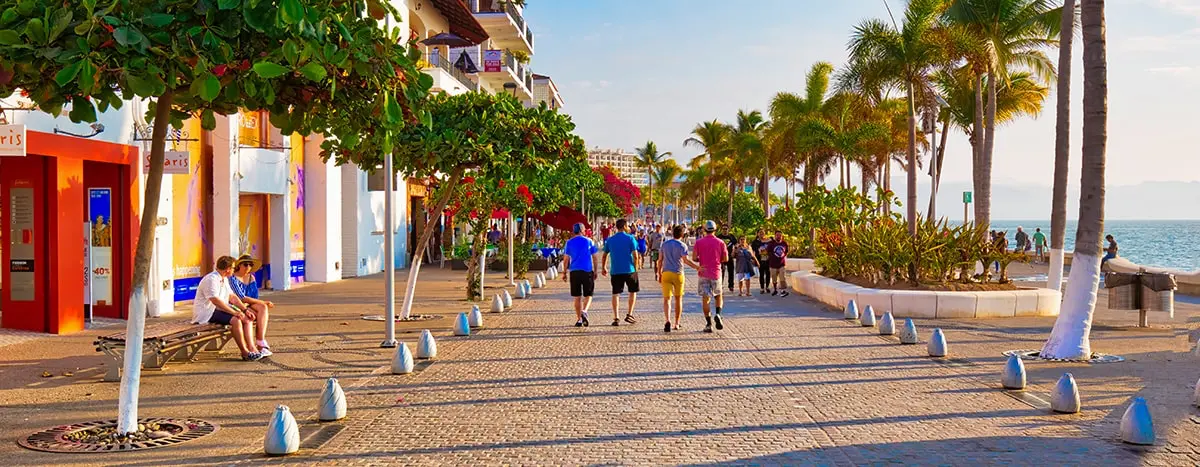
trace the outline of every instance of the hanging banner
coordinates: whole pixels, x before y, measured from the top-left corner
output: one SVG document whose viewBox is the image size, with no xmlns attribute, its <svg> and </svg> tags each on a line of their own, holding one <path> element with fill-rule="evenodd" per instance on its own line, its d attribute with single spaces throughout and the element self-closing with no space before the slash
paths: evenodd
<svg viewBox="0 0 1200 467">
<path fill-rule="evenodd" d="M 88 218 L 92 221 L 91 232 L 91 249 L 90 254 L 91 266 L 91 300 L 94 305 L 104 306 L 112 303 L 112 230 L 111 223 L 112 201 L 112 188 L 91 188 L 89 192 Z"/>
<path fill-rule="evenodd" d="M 304 166 L 304 137 L 293 133 L 290 137 L 290 161 L 289 174 L 290 224 L 289 278 L 294 283 L 305 281 L 305 253 L 304 249 L 305 237 L 305 202 L 304 179 L 305 175 Z"/>
<path fill-rule="evenodd" d="M 501 72 L 502 50 L 484 50 L 484 72 Z"/>
</svg>

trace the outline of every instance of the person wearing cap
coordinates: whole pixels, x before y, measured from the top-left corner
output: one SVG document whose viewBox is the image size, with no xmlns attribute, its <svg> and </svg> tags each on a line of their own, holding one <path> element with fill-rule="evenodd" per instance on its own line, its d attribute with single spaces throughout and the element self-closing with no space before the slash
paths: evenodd
<svg viewBox="0 0 1200 467">
<path fill-rule="evenodd" d="M 254 320 L 256 344 L 260 354 L 264 357 L 273 355 L 265 338 L 269 317 L 269 310 L 274 307 L 274 303 L 268 300 L 260 300 L 259 289 L 254 273 L 261 269 L 261 262 L 248 255 L 242 255 L 237 260 L 233 277 L 228 280 L 235 295 L 248 306 L 250 312 L 249 316 Z"/>
<path fill-rule="evenodd" d="M 253 340 L 253 314 L 231 289 L 228 279 L 233 275 L 236 260 L 229 256 L 222 256 L 216 260 L 215 270 L 204 276 L 198 286 L 193 305 L 192 324 L 219 324 L 229 326 L 235 342 L 240 350 L 242 359 L 249 361 L 258 360 L 263 358 Z"/>
<path fill-rule="evenodd" d="M 728 262 L 728 249 L 724 242 L 713 233 L 717 230 L 716 222 L 709 220 L 704 224 L 705 235 L 696 241 L 692 259 L 701 266 L 699 273 L 698 289 L 702 302 L 702 309 L 706 322 L 704 332 L 712 333 L 714 323 L 717 330 L 724 329 L 720 314 L 723 306 L 723 299 L 721 279 L 721 264 Z M 710 304 L 715 301 L 715 315 L 710 314 Z"/>
<path fill-rule="evenodd" d="M 770 295 L 774 296 L 788 297 L 789 293 L 787 290 L 786 269 L 786 261 L 789 250 L 789 245 L 783 237 L 782 231 L 777 229 L 774 233 L 774 237 L 766 246 L 768 253 L 768 265 L 772 279 L 774 289 Z"/>
<path fill-rule="evenodd" d="M 596 274 L 595 255 L 599 251 L 595 242 L 586 236 L 586 230 L 583 224 L 578 223 L 573 226 L 574 236 L 564 244 L 562 269 L 567 270 L 568 274 L 563 275 L 564 282 L 569 280 L 571 295 L 574 299 L 574 307 L 577 319 L 575 327 L 588 326 L 588 312 L 592 299 Z"/>
<path fill-rule="evenodd" d="M 615 224 L 616 232 L 609 237 L 604 243 L 601 261 L 602 274 L 607 275 L 611 272 L 613 326 L 619 326 L 618 310 L 620 295 L 628 288 L 629 292 L 628 305 L 628 310 L 624 320 L 633 325 L 637 321 L 633 314 L 636 301 L 636 296 L 640 289 L 636 265 L 641 260 L 636 239 L 627 232 L 627 221 L 623 219 L 618 219 Z"/>
</svg>

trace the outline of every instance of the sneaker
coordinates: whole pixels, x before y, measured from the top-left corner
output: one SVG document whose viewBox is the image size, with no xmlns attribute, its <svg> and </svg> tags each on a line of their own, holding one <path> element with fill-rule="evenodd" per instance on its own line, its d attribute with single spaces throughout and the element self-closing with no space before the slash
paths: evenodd
<svg viewBox="0 0 1200 467">
<path fill-rule="evenodd" d="M 619 323 L 620 321 L 616 319 L 614 319 L 613 323 L 612 321 L 612 326 L 617 327 L 615 326 L 619 326 Z"/>
<path fill-rule="evenodd" d="M 781 297 L 786 297 L 790 294 L 786 291 L 782 291 L 780 294 Z"/>
<path fill-rule="evenodd" d="M 717 330 L 722 330 L 723 328 L 723 323 L 720 314 L 716 314 L 714 317 L 714 323 Z"/>
<path fill-rule="evenodd" d="M 259 352 L 258 352 L 261 357 L 268 357 L 274 354 L 273 353 L 269 348 L 261 348 Z"/>
<path fill-rule="evenodd" d="M 575 323 L 575 327 L 582 327 L 583 325 L 583 319 L 579 320 Z"/>
<path fill-rule="evenodd" d="M 682 330 L 682 326 L 680 324 L 676 324 L 674 327 L 674 330 L 679 331 L 677 330 Z"/>
<path fill-rule="evenodd" d="M 242 357 L 243 362 L 244 361 L 256 361 L 262 358 L 262 355 L 258 353 L 250 353 Z"/>
<path fill-rule="evenodd" d="M 671 330 L 671 324 L 669 321 L 665 323 L 664 328 L 664 332 L 669 333 Z"/>
<path fill-rule="evenodd" d="M 703 332 L 708 333 L 714 333 L 711 323 L 704 328 Z"/>
<path fill-rule="evenodd" d="M 776 290 L 777 291 L 772 291 L 771 295 L 773 296 L 777 296 L 779 292 Z"/>
<path fill-rule="evenodd" d="M 637 323 L 637 319 L 631 314 L 627 314 L 624 319 L 627 322 L 631 324 L 635 324 Z"/>
<path fill-rule="evenodd" d="M 589 326 L 589 323 L 588 318 L 586 313 L 585 312 L 582 316 L 582 325 L 585 327 Z"/>
<path fill-rule="evenodd" d="M 766 294 L 766 289 L 760 289 L 760 294 Z"/>
</svg>

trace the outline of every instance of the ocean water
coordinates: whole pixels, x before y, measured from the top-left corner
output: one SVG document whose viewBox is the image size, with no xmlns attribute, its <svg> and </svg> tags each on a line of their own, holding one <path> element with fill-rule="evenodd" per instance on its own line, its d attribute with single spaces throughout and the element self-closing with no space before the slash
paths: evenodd
<svg viewBox="0 0 1200 467">
<path fill-rule="evenodd" d="M 1105 222 L 1105 234 L 1112 234 L 1119 245 L 1119 255 L 1141 265 L 1170 268 L 1185 271 L 1192 271 L 1200 269 L 1200 220 L 1182 220 L 1178 221 L 1164 220 L 1114 220 Z M 1032 236 L 1034 229 L 1040 227 L 1047 237 L 1049 243 L 1049 220 L 993 220 L 992 229 L 1006 231 L 1011 247 L 1017 226 L 1021 226 Z M 1077 222 L 1070 219 L 1066 224 L 1065 251 L 1073 251 Z"/>
</svg>

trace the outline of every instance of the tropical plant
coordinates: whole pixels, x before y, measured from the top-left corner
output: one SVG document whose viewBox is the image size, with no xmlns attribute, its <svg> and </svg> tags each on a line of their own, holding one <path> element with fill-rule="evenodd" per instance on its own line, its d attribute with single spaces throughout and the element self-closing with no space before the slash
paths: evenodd
<svg viewBox="0 0 1200 467">
<path fill-rule="evenodd" d="M 165 144 L 169 126 L 182 127 L 183 120 L 197 116 L 207 131 L 216 128 L 216 114 L 229 115 L 242 109 L 270 111 L 271 123 L 287 133 L 325 134 L 324 155 L 354 159 L 360 154 L 380 151 L 390 131 L 424 117 L 411 106 L 423 100 L 432 82 L 415 68 L 415 53 L 398 30 L 384 31 L 378 22 L 396 11 L 380 0 L 361 2 L 326 2 L 313 0 L 186 2 L 163 0 L 83 0 L 60 2 L 7 0 L 0 18 L 0 95 L 9 96 L 19 89 L 42 111 L 59 116 L 69 104 L 68 117 L 75 122 L 96 122 L 99 112 L 121 107 L 126 100 L 151 98 L 146 117 L 153 127 L 142 219 L 154 219 L 160 199 Z M 146 296 L 155 223 L 142 221 L 135 254 L 127 334 L 139 342 L 144 331 Z M 137 385 L 141 356 L 132 352 L 125 357 L 126 381 L 121 387 L 118 433 L 124 435 L 137 429 Z"/>
<path fill-rule="evenodd" d="M 754 231 L 765 223 L 765 216 L 755 195 L 738 190 L 733 197 L 734 213 L 732 221 L 723 225 L 728 225 L 735 234 L 743 235 Z M 717 187 L 710 194 L 702 209 L 702 214 L 705 219 L 718 219 L 727 213 L 726 209 L 730 202 L 729 191 L 724 187 Z"/>
<path fill-rule="evenodd" d="M 653 141 L 648 141 L 644 146 L 636 150 L 635 166 L 646 171 L 649 181 L 648 192 L 649 200 L 649 204 L 653 210 L 654 201 L 653 197 L 654 191 L 653 192 L 654 173 L 660 165 L 666 161 L 671 156 L 671 152 L 660 152 Z"/>
<path fill-rule="evenodd" d="M 1052 210 L 1050 228 L 1050 263 L 1048 273 L 1048 287 L 1057 290 L 1061 290 L 1064 267 L 1064 249 L 1067 209 L 1067 186 L 1069 174 L 1070 139 L 1070 106 L 1071 88 L 1072 46 L 1075 30 L 1077 12 L 1075 0 L 1065 0 L 1061 17 L 1057 91 L 1054 177 L 1052 193 Z"/>
<path fill-rule="evenodd" d="M 1072 265 L 1060 313 L 1048 339 L 1041 351 L 1042 358 L 1063 359 L 1091 359 L 1090 334 L 1100 276 L 1105 193 L 1104 189 L 1107 136 L 1107 52 L 1103 0 L 1087 0 L 1082 2 L 1081 9 L 1084 68 L 1082 169 L 1079 214 Z"/>
<path fill-rule="evenodd" d="M 626 217 L 634 211 L 635 203 L 641 196 L 641 190 L 631 182 L 618 176 L 611 167 L 606 166 L 593 169 L 603 178 L 603 186 L 599 193 L 589 196 L 589 210 L 600 217 Z M 603 209 L 595 201 L 601 197 L 596 195 L 608 196 L 608 204 L 612 205 L 613 210 Z"/>
<path fill-rule="evenodd" d="M 800 96 L 792 93 L 780 92 L 773 97 L 769 109 L 772 124 L 771 129 L 767 132 L 768 150 L 774 157 L 789 164 L 793 172 L 799 165 L 804 165 L 803 185 L 807 188 L 816 186 L 819 179 L 831 171 L 834 158 L 828 153 L 800 144 L 799 140 L 804 134 L 802 128 L 807 122 L 821 118 L 820 112 L 824 107 L 833 66 L 826 62 L 816 62 L 806 76 L 804 96 Z"/>
<path fill-rule="evenodd" d="M 730 190 L 735 191 L 735 184 L 740 185 L 748 179 L 756 179 L 760 177 L 758 193 L 763 212 L 767 212 L 769 208 L 769 200 L 767 196 L 768 171 L 770 163 L 763 148 L 763 133 L 766 123 L 761 112 L 756 110 L 751 111 L 739 110 L 736 116 L 733 132 L 728 141 L 731 150 L 727 155 L 733 158 L 727 160 L 733 176 L 729 178 Z M 733 212 L 732 198 L 726 220 L 732 222 Z"/>
</svg>

